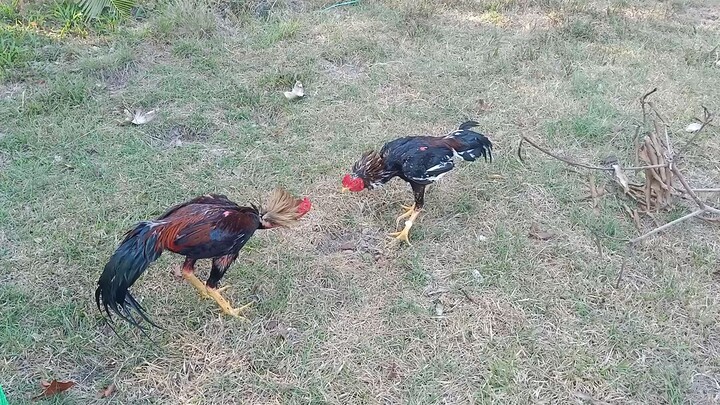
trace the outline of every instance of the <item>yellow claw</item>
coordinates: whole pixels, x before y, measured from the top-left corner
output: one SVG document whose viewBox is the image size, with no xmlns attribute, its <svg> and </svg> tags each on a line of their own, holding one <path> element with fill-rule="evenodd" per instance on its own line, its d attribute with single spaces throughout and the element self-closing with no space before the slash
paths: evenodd
<svg viewBox="0 0 720 405">
<path fill-rule="evenodd" d="M 409 245 L 411 245 L 409 238 L 409 232 L 412 227 L 415 220 L 421 211 L 414 210 L 407 212 L 400 217 L 405 217 L 409 212 L 409 219 L 405 221 L 405 226 L 401 231 L 397 232 L 390 233 L 389 236 L 401 241 L 405 241 Z"/>
<path fill-rule="evenodd" d="M 406 212 L 397 217 L 396 222 L 396 228 L 399 224 L 400 220 L 401 220 L 405 218 L 410 217 L 415 209 L 415 204 L 411 205 L 413 206 L 409 206 L 401 205 L 401 206 Z"/>
<path fill-rule="evenodd" d="M 234 317 L 246 320 L 248 319 L 240 315 L 241 311 L 242 312 L 252 305 L 252 302 L 244 305 L 238 308 L 233 308 L 229 301 L 223 297 L 220 293 L 220 289 L 207 288 L 207 293 L 212 299 L 216 301 L 222 311 L 226 314 Z"/>
<path fill-rule="evenodd" d="M 412 245 L 411 244 L 409 240 L 409 228 L 406 228 L 401 231 L 388 234 L 388 236 L 397 240 L 403 241 L 407 243 L 408 245 Z"/>
</svg>

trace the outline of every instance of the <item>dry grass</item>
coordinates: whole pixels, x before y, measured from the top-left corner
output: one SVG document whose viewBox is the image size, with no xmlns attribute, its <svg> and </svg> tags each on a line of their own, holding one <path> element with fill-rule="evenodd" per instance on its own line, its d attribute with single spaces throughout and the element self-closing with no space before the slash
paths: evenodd
<svg viewBox="0 0 720 405">
<path fill-rule="evenodd" d="M 617 197 L 604 197 L 597 213 L 579 198 L 586 194 L 586 176 L 531 151 L 527 167 L 513 157 L 521 133 L 553 149 L 592 163 L 613 154 L 630 162 L 639 96 L 653 87 L 661 88 L 654 101 L 667 115 L 679 140 L 688 136 L 681 130 L 704 106 L 719 113 L 714 46 L 720 42 L 715 9 L 699 2 L 599 1 L 374 1 L 319 13 L 328 1 L 269 2 L 266 12 L 257 12 L 260 2 L 178 0 L 150 11 L 148 20 L 129 23 L 108 37 L 70 38 L 50 43 L 63 58 L 22 65 L 22 81 L 2 84 L 0 106 L 0 382 L 13 404 L 26 403 L 43 379 L 74 379 L 79 385 L 50 403 L 106 403 L 96 394 L 112 382 L 118 387 L 112 403 L 292 404 L 309 403 L 624 403 L 716 403 L 720 398 L 720 330 L 717 326 L 720 247 L 716 225 L 693 220 L 639 248 L 620 289 L 613 288 L 623 242 L 637 233 Z M 123 325 L 118 339 L 102 322 L 91 298 L 99 272 L 127 228 L 193 196 L 217 191 L 240 203 L 258 201 L 277 186 L 311 198 L 314 209 L 293 229 L 258 232 L 225 277 L 232 302 L 256 301 L 247 324 L 219 315 L 215 306 L 169 275 L 181 258 L 164 255 L 133 288 L 153 319 L 167 329 L 151 331 L 155 345 Z M 411 249 L 391 243 L 385 236 L 412 193 L 400 180 L 372 193 L 340 195 L 340 179 L 363 151 L 406 134 L 444 134 L 469 117 L 495 142 L 495 162 L 466 164 L 427 190 L 426 211 L 413 229 Z M 719 184 L 717 127 L 713 127 L 683 154 L 693 168 L 689 180 L 702 188 Z M 159 110 L 158 119 L 142 127 L 117 126 L 125 107 Z M 298 79 L 305 84 L 306 98 L 291 104 L 281 95 Z M 527 237 L 533 221 L 557 236 L 545 242 Z M 680 209 L 657 216 L 661 222 L 683 214 Z M 207 277 L 208 264 L 201 264 L 200 278 Z"/>
</svg>

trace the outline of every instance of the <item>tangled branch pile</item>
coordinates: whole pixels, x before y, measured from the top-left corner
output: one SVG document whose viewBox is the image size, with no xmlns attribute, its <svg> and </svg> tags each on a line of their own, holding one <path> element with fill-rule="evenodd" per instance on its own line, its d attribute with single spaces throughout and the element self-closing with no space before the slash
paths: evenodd
<svg viewBox="0 0 720 405">
<path fill-rule="evenodd" d="M 638 163 L 642 162 L 643 166 L 622 167 L 615 158 L 604 166 L 596 166 L 577 162 L 557 155 L 541 147 L 526 136 L 522 137 L 518 150 L 518 156 L 522 162 L 522 145 L 526 143 L 554 158 L 573 166 L 612 173 L 614 180 L 623 188 L 623 193 L 637 203 L 639 210 L 626 208 L 635 221 L 636 227 L 640 230 L 639 214 L 648 214 L 673 207 L 673 197 L 677 195 L 691 198 L 698 207 L 691 213 L 655 228 L 635 238 L 628 241 L 628 250 L 615 286 L 618 286 L 623 274 L 627 257 L 637 244 L 653 235 L 686 220 L 697 216 L 709 221 L 720 221 L 720 210 L 707 204 L 697 196 L 696 191 L 710 191 L 719 189 L 692 189 L 676 164 L 677 157 L 670 139 L 667 124 L 648 97 L 658 90 L 654 88 L 640 99 L 643 115 L 643 125 L 646 129 L 650 121 L 652 130 L 647 131 L 641 141 L 639 138 L 640 126 L 636 127 L 635 144 L 636 159 Z M 714 119 L 704 106 L 704 118 L 694 136 L 686 145 L 690 145 L 701 131 Z M 629 171 L 643 172 L 643 182 L 631 182 L 625 173 Z M 591 196 L 595 203 L 600 194 L 596 189 L 592 175 L 591 177 Z"/>
</svg>

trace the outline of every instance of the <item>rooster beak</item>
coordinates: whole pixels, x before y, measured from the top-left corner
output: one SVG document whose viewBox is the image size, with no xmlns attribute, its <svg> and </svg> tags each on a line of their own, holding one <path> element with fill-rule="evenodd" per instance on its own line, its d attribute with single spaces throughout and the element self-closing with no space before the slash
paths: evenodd
<svg viewBox="0 0 720 405">
<path fill-rule="evenodd" d="M 344 193 L 350 190 L 349 189 L 348 187 L 342 187 L 341 189 L 341 193 Z"/>
</svg>

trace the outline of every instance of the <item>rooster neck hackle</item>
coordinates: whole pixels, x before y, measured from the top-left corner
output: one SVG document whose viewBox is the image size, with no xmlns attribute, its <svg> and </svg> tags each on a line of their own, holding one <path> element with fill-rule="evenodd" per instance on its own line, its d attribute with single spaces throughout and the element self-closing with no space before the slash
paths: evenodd
<svg viewBox="0 0 720 405">
<path fill-rule="evenodd" d="M 293 225 L 305 212 L 299 212 L 298 208 L 301 204 L 302 200 L 294 197 L 293 195 L 282 189 L 276 189 L 266 201 L 264 205 L 259 210 L 259 214 L 262 221 L 273 225 L 287 227 Z"/>
<path fill-rule="evenodd" d="M 369 151 L 364 153 L 360 159 L 353 165 L 353 172 L 356 177 L 363 179 L 367 186 L 376 183 L 381 180 L 384 170 L 384 161 L 381 155 L 375 151 Z"/>
</svg>

